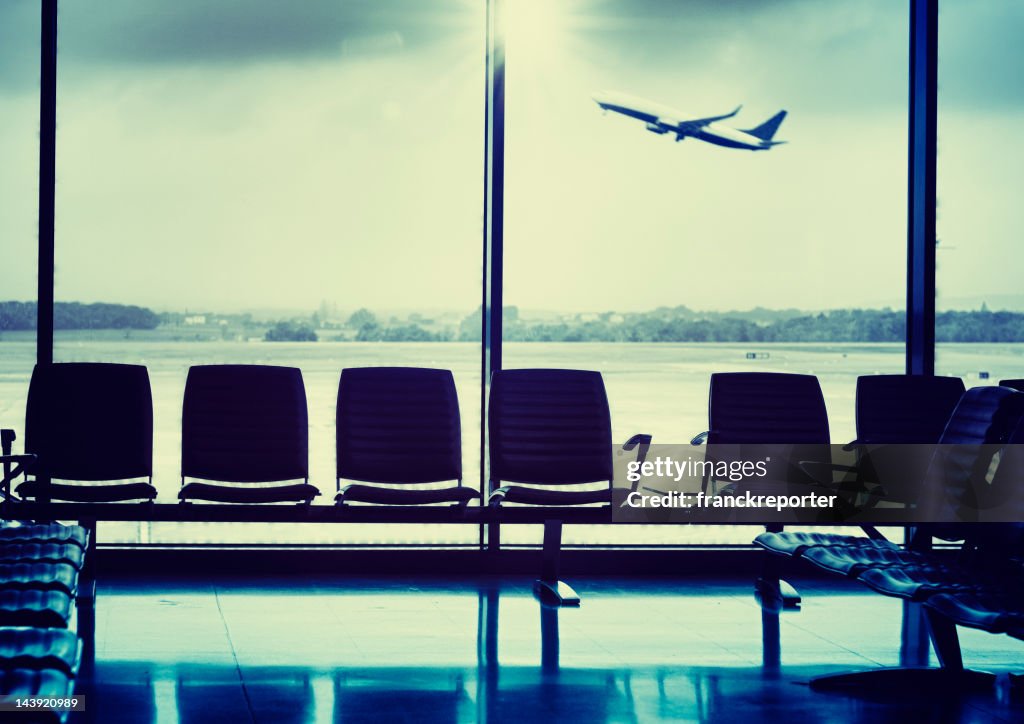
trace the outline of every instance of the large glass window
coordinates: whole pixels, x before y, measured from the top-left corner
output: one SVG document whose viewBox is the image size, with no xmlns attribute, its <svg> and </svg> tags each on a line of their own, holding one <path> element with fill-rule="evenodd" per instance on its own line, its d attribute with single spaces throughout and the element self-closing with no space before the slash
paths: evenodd
<svg viewBox="0 0 1024 724">
<path fill-rule="evenodd" d="M 339 372 L 344 366 L 407 365 L 452 368 L 461 398 L 466 482 L 474 482 L 479 463 L 479 328 L 466 332 L 462 323 L 480 303 L 485 8 L 458 0 L 306 3 L 209 3 L 202 0 L 89 3 L 61 2 L 58 106 L 57 305 L 79 305 L 55 340 L 56 360 L 133 362 L 149 366 L 155 403 L 155 483 L 164 502 L 174 502 L 179 485 L 182 393 L 187 369 L 192 364 L 255 363 L 301 367 L 309 402 L 311 480 L 331 503 L 334 491 L 334 414 Z M 116 534 L 184 543 L 208 540 L 414 542 L 476 542 L 477 530 L 453 525 L 444 530 L 343 526 L 278 526 L 271 530 L 240 526 L 143 526 Z M 117 329 L 100 329 L 95 303 L 133 306 Z"/>
<path fill-rule="evenodd" d="M 36 355 L 36 322 L 38 170 L 39 166 L 39 94 L 40 16 L 38 3 L 31 0 L 15 0 L 0 4 L 0 121 L 0 273 L 0 428 L 14 429 L 19 436 L 14 450 L 22 450 L 26 396 L 29 379 Z"/>
<path fill-rule="evenodd" d="M 656 442 L 683 443 L 706 428 L 709 375 L 717 371 L 779 371 L 817 374 L 823 385 L 834 443 L 853 439 L 855 378 L 861 374 L 903 371 L 906 256 L 907 5 L 886 0 L 837 2 L 624 2 L 518 0 L 506 3 L 508 27 L 504 366 L 600 369 L 606 378 L 617 442 L 639 431 L 653 434 Z M 577 534 L 576 540 L 750 542 L 749 529 L 630 529 Z M 747 131 L 740 144 L 782 141 L 786 144 L 754 151 L 707 142 L 734 143 L 732 128 Z M 502 533 L 509 542 L 534 532 Z M 780 126 L 771 121 L 782 108 L 788 111 Z M 713 125 L 701 120 L 728 115 Z"/>
<path fill-rule="evenodd" d="M 939 19 L 938 102 L 936 301 L 937 373 L 964 377 L 968 385 L 993 384 L 1004 378 L 1024 378 L 1024 296 L 1021 292 L 1022 264 L 1019 225 L 1020 189 L 1024 187 L 1024 145 L 1018 135 L 1024 116 L 1024 92 L 1016 73 L 1023 56 L 1017 36 L 1024 19 L 1024 6 L 1012 0 L 991 0 L 981 3 L 964 0 L 942 0 Z"/>
<path fill-rule="evenodd" d="M 309 402 L 311 480 L 330 502 L 334 488 L 334 403 L 341 368 L 383 364 L 452 368 L 461 397 L 465 479 L 475 485 L 479 455 L 480 255 L 483 164 L 485 7 L 483 0 L 350 0 L 297 4 L 63 0 L 60 7 L 56 224 L 56 361 L 116 361 L 148 365 L 155 401 L 155 481 L 163 502 L 175 501 L 179 484 L 181 396 L 190 364 L 274 363 L 302 368 Z M 853 438 L 855 376 L 903 370 L 906 237 L 907 7 L 887 0 L 733 2 L 649 0 L 503 0 L 507 46 L 504 366 L 600 369 L 608 385 L 616 441 L 644 431 L 664 443 L 683 443 L 706 427 L 708 378 L 715 371 L 786 371 L 817 374 L 825 392 L 834 443 Z M 1010 216 L 1021 173 L 1012 133 L 1020 115 L 1008 34 L 1021 12 L 1008 0 L 978 4 L 945 0 L 940 21 L 938 371 L 982 381 L 1024 376 L 1024 324 L 1018 319 Z M 0 7 L 1 230 L 6 256 L 0 271 L 0 425 L 23 429 L 25 389 L 34 356 L 39 7 L 25 0 Z M 476 543 L 477 531 L 469 526 L 431 527 L 149 525 L 104 525 L 104 541 Z M 594 528 L 567 533 L 567 543 L 749 542 L 748 530 Z M 504 542 L 533 542 L 537 531 L 510 525 Z"/>
</svg>

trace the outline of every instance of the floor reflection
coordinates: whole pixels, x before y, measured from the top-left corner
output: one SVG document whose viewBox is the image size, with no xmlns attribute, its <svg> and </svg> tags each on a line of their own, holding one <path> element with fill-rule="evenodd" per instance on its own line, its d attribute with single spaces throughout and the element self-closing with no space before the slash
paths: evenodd
<svg viewBox="0 0 1024 724">
<path fill-rule="evenodd" d="M 641 722 L 664 719 L 700 722 L 788 719 L 810 722 L 919 720 L 984 721 L 1020 713 L 1019 706 L 971 699 L 943 700 L 939 691 L 928 700 L 868 700 L 815 693 L 803 684 L 814 675 L 836 672 L 838 666 L 821 660 L 820 646 L 794 635 L 801 613 L 780 613 L 747 605 L 734 611 L 743 613 L 729 623 L 748 648 L 746 664 L 712 664 L 714 650 L 707 633 L 715 630 L 719 648 L 727 649 L 729 627 L 712 627 L 713 618 L 692 622 L 691 638 L 681 638 L 666 626 L 663 643 L 666 657 L 678 648 L 692 647 L 686 665 L 622 663 L 629 627 L 655 628 L 665 623 L 664 603 L 673 601 L 661 590 L 641 607 L 612 605 L 622 594 L 609 589 L 577 609 L 562 609 L 541 603 L 522 591 L 495 583 L 459 594 L 451 605 L 451 630 L 476 639 L 476 662 L 446 654 L 445 646 L 456 634 L 440 629 L 424 640 L 407 606 L 427 600 L 447 600 L 450 590 L 435 595 L 414 586 L 395 596 L 402 617 L 388 624 L 390 608 L 379 591 L 355 601 L 377 615 L 373 630 L 324 628 L 316 649 L 286 645 L 305 623 L 301 617 L 269 623 L 263 601 L 221 600 L 227 630 L 223 654 L 207 639 L 189 655 L 187 643 L 172 651 L 175 637 L 189 638 L 182 625 L 150 638 L 151 656 L 140 650 L 129 656 L 114 632 L 135 625 L 130 617 L 148 614 L 159 633 L 158 614 L 140 604 L 98 629 L 96 667 L 79 681 L 78 693 L 86 695 L 88 712 L 72 715 L 70 722 L 190 724 L 204 722 L 302 724 L 309 722 L 517 722 L 526 721 Z M 917 607 L 906 606 L 901 639 L 890 642 L 894 656 L 905 662 L 927 661 Z M 285 645 L 258 655 L 245 655 L 246 625 Z M 205 608 L 198 599 L 187 599 L 189 620 L 200 626 Z M 581 646 L 594 634 L 598 663 L 581 660 Z M 464 618 L 466 597 L 475 598 L 476 622 Z M 422 665 L 433 645 L 433 660 L 463 662 L 449 665 Z M 312 596 L 294 596 L 295 605 L 319 606 Z M 798 648 L 817 645 L 817 660 Z M 658 640 L 647 636 L 639 644 L 650 649 Z M 171 615 L 181 616 L 180 607 L 166 606 Z M 720 612 L 723 604 L 714 604 L 709 615 Z M 604 626 L 609 641 L 599 639 Z M 787 636 L 795 648 L 787 652 Z"/>
</svg>

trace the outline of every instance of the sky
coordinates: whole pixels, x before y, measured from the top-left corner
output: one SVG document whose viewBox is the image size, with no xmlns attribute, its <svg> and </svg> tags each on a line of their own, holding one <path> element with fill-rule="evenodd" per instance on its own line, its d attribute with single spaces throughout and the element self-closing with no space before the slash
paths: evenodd
<svg viewBox="0 0 1024 724">
<path fill-rule="evenodd" d="M 469 311 L 479 305 L 483 188 L 484 13 L 475 0 L 400 1 L 150 0 L 61 0 L 59 43 L 56 245 L 57 300 L 135 303 L 159 309 L 314 309 L 324 300 L 346 310 L 358 307 Z M 508 0 L 505 301 L 523 308 L 559 311 L 641 310 L 682 304 L 695 309 L 902 307 L 905 280 L 907 88 L 906 3 L 889 0 L 728 0 Z M 1001 303 L 1021 294 L 1016 209 L 1024 174 L 1019 129 L 1024 118 L 1024 93 L 1016 77 L 1024 5 L 1012 0 L 943 0 L 940 26 L 938 277 L 939 307 Z M 32 0 L 4 0 L 0 10 L 0 299 L 34 298 L 38 105 L 38 4 Z M 790 112 L 775 138 L 789 143 L 757 154 L 651 134 L 639 122 L 602 114 L 590 96 L 605 88 L 649 98 L 698 117 L 744 108 L 732 121 L 737 128 L 754 127 L 783 107 Z"/>
</svg>

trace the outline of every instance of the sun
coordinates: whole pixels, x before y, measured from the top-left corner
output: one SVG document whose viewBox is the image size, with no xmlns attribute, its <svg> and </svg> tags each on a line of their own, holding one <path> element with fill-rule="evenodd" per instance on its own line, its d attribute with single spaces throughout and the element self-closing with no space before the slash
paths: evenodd
<svg viewBox="0 0 1024 724">
<path fill-rule="evenodd" d="M 506 51 L 512 61 L 519 65 L 546 65 L 555 61 L 565 53 L 570 3 L 560 0 L 500 0 L 500 20 L 505 38 Z"/>
</svg>

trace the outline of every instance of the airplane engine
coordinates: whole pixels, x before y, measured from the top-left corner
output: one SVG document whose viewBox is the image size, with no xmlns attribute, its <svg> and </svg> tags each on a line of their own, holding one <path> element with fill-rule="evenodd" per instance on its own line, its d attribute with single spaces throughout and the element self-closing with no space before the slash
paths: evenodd
<svg viewBox="0 0 1024 724">
<path fill-rule="evenodd" d="M 659 134 L 665 134 L 669 130 L 658 123 L 652 122 L 646 123 L 646 129 L 654 133 Z"/>
</svg>

